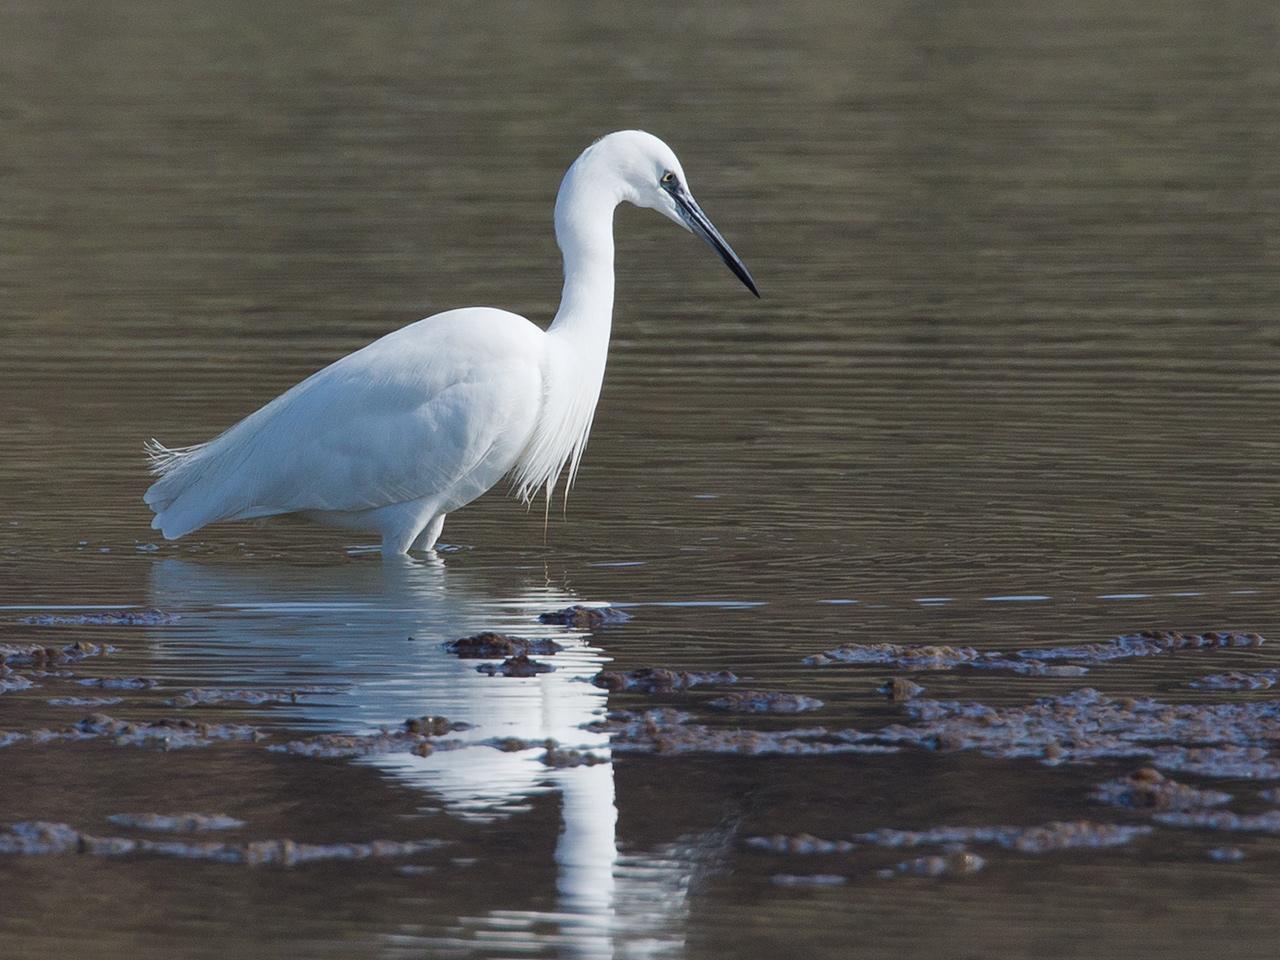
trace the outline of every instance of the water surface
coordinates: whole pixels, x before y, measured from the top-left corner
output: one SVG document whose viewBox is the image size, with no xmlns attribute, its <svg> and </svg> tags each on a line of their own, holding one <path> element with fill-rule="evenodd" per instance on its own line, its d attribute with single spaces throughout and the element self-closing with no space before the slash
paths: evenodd
<svg viewBox="0 0 1280 960">
<path fill-rule="evenodd" d="M 935 642 L 999 649 L 1100 640 L 1143 627 L 1280 633 L 1275 543 L 1280 277 L 1280 24 L 1265 4 L 924 5 L 894 1 L 617 9 L 557 3 L 465 7 L 71 2 L 0 10 L 0 643 L 111 641 L 120 652 L 76 667 L 83 675 L 157 678 L 108 711 L 131 720 L 172 715 L 163 701 L 193 687 L 325 686 L 297 703 L 191 709 L 190 716 L 256 723 L 278 740 L 324 731 L 362 732 L 429 712 L 476 725 L 465 737 L 550 737 L 609 756 L 608 736 L 581 728 L 610 709 L 652 705 L 586 683 L 602 666 L 732 670 L 751 686 L 819 696 L 827 705 L 803 723 L 872 728 L 895 720 L 870 671 L 804 666 L 802 657 L 844 642 Z M 566 770 L 486 747 L 355 762 L 295 758 L 237 745 L 167 752 L 93 742 L 9 747 L 0 754 L 0 822 L 55 819 L 101 835 L 118 811 L 226 812 L 249 823 L 237 839 L 449 839 L 429 874 L 404 875 L 384 861 L 271 870 L 144 858 L 2 857 L 0 927 L 10 956 L 774 956 L 1189 957 L 1274 957 L 1275 839 L 1166 830 L 1125 848 L 1030 857 L 990 852 L 988 869 L 964 880 L 878 879 L 861 861 L 779 862 L 744 850 L 742 837 L 779 832 L 842 836 L 873 828 L 1142 818 L 1088 803 L 1089 787 L 1134 765 L 1047 768 L 960 753 L 828 758 L 632 757 Z M 293 522 L 217 527 L 168 545 L 148 530 L 142 440 L 202 441 L 320 366 L 402 324 L 453 305 L 490 304 L 548 321 L 560 286 L 549 211 L 562 170 L 595 135 L 633 125 L 674 145 L 702 202 L 760 280 L 764 300 L 749 297 L 699 243 L 645 210 L 618 213 L 618 299 L 610 364 L 592 440 L 567 512 L 526 510 L 495 493 L 449 518 L 436 560 L 386 566 L 341 534 Z M 1242 696 L 1187 689 L 1197 675 L 1278 665 L 1269 647 L 1110 664 L 1081 680 L 950 673 L 919 677 L 933 696 L 1016 704 L 1083 686 L 1180 702 Z M 560 639 L 555 673 L 528 680 L 483 677 L 439 644 L 485 628 Z M 65 725 L 86 711 L 48 705 L 69 680 L 0 696 L 0 730 Z M 181 619 L 155 627 L 34 627 L 20 617 L 113 607 L 164 609 Z M 626 626 L 589 633 L 537 624 L 537 613 L 580 601 L 617 603 L 634 616 Z M 839 888 L 779 888 L 770 875 L 822 870 L 851 878 Z M 1248 855 L 1236 865 L 1208 861 L 1205 849 L 1230 842 Z M 700 694 L 656 700 L 706 714 Z"/>
</svg>

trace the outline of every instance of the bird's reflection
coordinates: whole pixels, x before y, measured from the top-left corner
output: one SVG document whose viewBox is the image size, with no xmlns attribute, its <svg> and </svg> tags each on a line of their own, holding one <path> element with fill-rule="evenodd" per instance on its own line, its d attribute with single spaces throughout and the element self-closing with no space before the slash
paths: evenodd
<svg viewBox="0 0 1280 960">
<path fill-rule="evenodd" d="M 459 736 L 475 742 L 495 737 L 549 738 L 608 757 L 608 737 L 582 728 L 605 711 L 605 693 L 587 682 L 606 659 L 586 638 L 538 623 L 536 612 L 568 605 L 579 599 L 536 578 L 513 595 L 496 597 L 484 573 L 459 564 L 354 562 L 332 567 L 224 566 L 168 559 L 153 566 L 151 603 L 182 616 L 182 627 L 154 651 L 159 660 L 181 658 L 187 674 L 193 661 L 208 664 L 208 685 L 333 685 L 344 690 L 280 706 L 291 725 L 346 732 L 361 732 L 428 713 L 474 725 Z M 555 854 L 559 909 L 574 920 L 581 955 L 608 955 L 614 910 L 617 851 L 613 764 L 553 770 L 539 762 L 540 751 L 504 752 L 479 744 L 423 757 L 405 754 L 375 757 L 367 761 L 436 795 L 455 816 L 492 819 L 522 810 L 535 793 L 559 793 L 563 820 Z M 525 636 L 554 636 L 566 648 L 552 658 L 556 671 L 527 679 L 492 677 L 476 672 L 476 661 L 460 660 L 442 650 L 442 642 L 484 630 L 508 631 Z"/>
</svg>

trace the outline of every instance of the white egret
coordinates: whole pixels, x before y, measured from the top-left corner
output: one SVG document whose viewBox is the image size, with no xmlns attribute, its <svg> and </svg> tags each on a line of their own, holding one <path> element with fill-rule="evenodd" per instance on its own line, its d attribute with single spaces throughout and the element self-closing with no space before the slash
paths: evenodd
<svg viewBox="0 0 1280 960">
<path fill-rule="evenodd" d="M 567 465 L 566 491 L 573 483 L 594 416 L 606 364 L 614 295 L 613 211 L 623 201 L 656 210 L 703 238 L 746 286 L 760 296 L 749 272 L 693 199 L 677 156 L 657 137 L 638 131 L 621 131 L 596 140 L 571 165 L 560 186 L 555 207 L 555 235 L 563 257 L 564 283 L 560 307 L 547 331 L 517 315 L 485 306 L 452 310 L 412 323 L 323 368 L 207 443 L 170 449 L 153 440 L 146 447 L 157 478 L 143 498 L 155 513 L 151 526 L 173 540 L 214 522 L 296 513 L 318 522 L 380 535 L 384 556 L 433 548 L 447 514 L 474 500 L 510 473 L 515 494 L 526 503 L 541 490 L 549 497 Z"/>
</svg>

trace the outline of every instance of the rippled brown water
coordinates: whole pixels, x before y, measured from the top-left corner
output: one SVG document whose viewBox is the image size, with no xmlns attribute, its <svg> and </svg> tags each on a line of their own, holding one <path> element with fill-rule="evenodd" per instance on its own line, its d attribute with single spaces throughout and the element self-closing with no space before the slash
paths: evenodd
<svg viewBox="0 0 1280 960">
<path fill-rule="evenodd" d="M 519 735 L 608 748 L 579 724 L 639 702 L 582 683 L 603 664 L 733 670 L 755 686 L 820 696 L 828 705 L 804 722 L 874 727 L 895 717 L 873 690 L 882 673 L 801 665 L 801 657 L 846 641 L 945 642 L 1008 650 L 1156 627 L 1280 632 L 1275 546 L 1280 271 L 1280 23 L 1265 3 L 744 4 L 617 9 L 553 2 L 526 6 L 192 3 L 5 5 L 0 32 L 0 642 L 112 641 L 120 651 L 77 672 L 159 679 L 109 711 L 129 720 L 172 715 L 163 701 L 193 686 L 334 685 L 339 691 L 277 706 L 196 708 L 188 716 L 254 722 L 270 732 L 361 731 L 430 711 L 478 724 L 473 736 Z M 1164 830 L 1122 849 L 1030 857 L 992 852 L 986 872 L 962 880 L 876 879 L 854 863 L 773 860 L 742 850 L 748 834 L 1092 819 L 1141 822 L 1087 803 L 1088 787 L 1133 765 L 1049 768 L 958 753 L 816 759 L 634 758 L 564 771 L 486 748 L 373 762 L 311 761 L 233 745 L 167 753 L 89 741 L 0 751 L 0 823 L 44 818 L 107 834 L 109 813 L 223 811 L 249 823 L 234 839 L 449 839 L 431 874 L 401 875 L 391 863 L 323 864 L 288 871 L 140 858 L 0 857 L 0 928 L 6 956 L 576 956 L 1153 957 L 1274 957 L 1275 839 Z M 627 125 L 651 129 L 677 148 L 703 203 L 761 281 L 757 303 L 694 241 L 647 212 L 619 214 L 616 335 L 594 435 L 566 518 L 528 513 L 495 494 L 450 518 L 442 562 L 387 567 L 335 533 L 293 523 L 214 528 L 176 545 L 155 542 L 143 504 L 142 440 L 203 440 L 321 365 L 420 315 L 477 302 L 548 319 L 559 291 L 550 206 L 561 171 L 593 136 Z M 921 678 L 932 695 L 1014 704 L 1081 686 L 1179 701 L 1240 697 L 1185 689 L 1201 673 L 1277 665 L 1269 648 L 1111 663 L 1081 681 L 954 673 Z M 438 643 L 482 628 L 561 637 L 556 673 L 528 681 L 482 677 Z M 85 712 L 45 702 L 85 689 L 54 679 L 0 698 L 0 731 L 64 725 Z M 31 627 L 18 617 L 115 606 L 164 608 L 182 619 L 159 627 Z M 632 623 L 588 636 L 534 623 L 536 612 L 583 600 L 630 605 Z M 839 889 L 778 888 L 769 874 L 821 871 L 853 878 Z M 1230 841 L 1248 854 L 1241 864 L 1210 863 L 1204 850 Z"/>
</svg>

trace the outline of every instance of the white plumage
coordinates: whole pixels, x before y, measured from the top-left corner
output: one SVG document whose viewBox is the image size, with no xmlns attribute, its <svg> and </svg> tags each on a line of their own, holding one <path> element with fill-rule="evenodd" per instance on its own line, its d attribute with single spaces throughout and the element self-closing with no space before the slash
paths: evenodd
<svg viewBox="0 0 1280 960">
<path fill-rule="evenodd" d="M 516 494 L 526 502 L 541 491 L 549 497 L 567 465 L 566 489 L 572 484 L 590 429 L 606 363 L 614 292 L 612 215 L 620 201 L 655 208 L 703 237 L 754 293 L 752 278 L 689 194 L 678 159 L 662 141 L 637 130 L 602 137 L 579 156 L 564 178 L 556 201 L 555 232 L 564 260 L 564 288 L 559 310 L 546 332 L 516 314 L 482 307 L 446 311 L 402 328 L 320 370 L 212 440 L 185 448 L 167 448 L 153 440 L 147 447 L 156 479 L 143 498 L 156 514 L 151 525 L 173 540 L 213 522 L 296 513 L 323 523 L 380 534 L 384 555 L 433 548 L 447 514 L 470 502 L 511 473 Z"/>
</svg>

